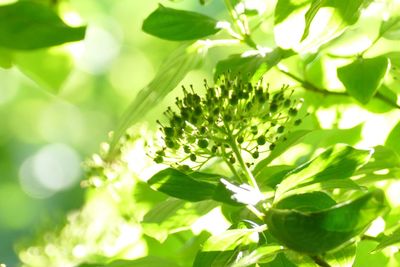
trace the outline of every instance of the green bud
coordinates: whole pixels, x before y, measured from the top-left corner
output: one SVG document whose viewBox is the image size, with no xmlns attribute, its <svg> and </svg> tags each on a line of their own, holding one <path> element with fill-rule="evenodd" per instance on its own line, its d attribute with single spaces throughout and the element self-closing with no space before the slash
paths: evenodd
<svg viewBox="0 0 400 267">
<path fill-rule="evenodd" d="M 260 145 L 264 145 L 266 142 L 266 138 L 263 136 L 259 136 L 257 139 L 257 144 Z"/>
<path fill-rule="evenodd" d="M 204 139 L 200 139 L 198 142 L 198 146 L 201 148 L 207 148 L 208 146 L 208 141 Z"/>
</svg>

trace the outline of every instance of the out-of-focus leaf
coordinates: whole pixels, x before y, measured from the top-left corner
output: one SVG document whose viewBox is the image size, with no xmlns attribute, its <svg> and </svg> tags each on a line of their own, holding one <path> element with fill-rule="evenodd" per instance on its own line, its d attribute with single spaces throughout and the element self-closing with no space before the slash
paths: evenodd
<svg viewBox="0 0 400 267">
<path fill-rule="evenodd" d="M 352 267 L 355 260 L 356 254 L 356 247 L 355 243 L 345 247 L 331 253 L 326 253 L 328 254 L 324 255 L 324 259 L 330 266 L 341 267 Z"/>
<path fill-rule="evenodd" d="M 356 184 L 367 185 L 379 181 L 389 179 L 393 179 L 400 178 L 400 159 L 397 153 L 388 147 L 392 146 L 378 146 L 374 148 L 374 153 L 368 163 L 363 166 L 354 173 L 354 180 L 358 183 Z"/>
<path fill-rule="evenodd" d="M 300 188 L 305 186 L 309 186 L 313 184 L 344 179 L 351 177 L 355 171 L 368 162 L 373 151 L 374 150 L 359 150 L 347 145 L 339 144 L 326 150 L 315 158 L 303 164 L 287 174 L 283 181 L 278 186 L 275 197 L 277 201 L 279 199 L 287 192 L 291 190 Z"/>
<path fill-rule="evenodd" d="M 111 142 L 110 147 L 110 157 L 112 157 L 119 139 L 132 124 L 142 119 L 145 114 L 155 106 L 171 91 L 181 82 L 188 72 L 198 66 L 204 56 L 204 52 L 200 52 L 196 44 L 189 46 L 185 45 L 178 48 L 166 58 L 160 67 L 156 75 L 148 85 L 140 91 L 123 115 Z"/>
<path fill-rule="evenodd" d="M 7 69 L 12 67 L 13 63 L 12 62 L 13 57 L 12 52 L 6 49 L 4 49 L 0 47 L 0 67 L 5 68 Z"/>
<path fill-rule="evenodd" d="M 257 54 L 245 57 L 241 55 L 232 55 L 227 59 L 218 62 L 216 66 L 214 77 L 215 80 L 221 75 L 229 71 L 234 74 L 239 75 L 243 81 L 255 82 L 259 80 L 268 70 L 278 64 L 281 60 L 289 57 L 295 54 L 292 50 L 285 50 L 278 47 L 271 52 L 265 55 Z"/>
<path fill-rule="evenodd" d="M 51 8 L 33 1 L 19 1 L 13 4 L 0 6 L 0 37 L 0 46 L 12 49 L 28 50 L 48 47 L 62 44 L 68 42 L 78 41 L 83 39 L 85 35 L 86 27 L 81 27 L 73 28 L 66 25 Z"/>
<path fill-rule="evenodd" d="M 381 239 L 379 243 L 373 251 L 374 253 L 377 252 L 378 252 L 387 247 L 390 246 L 400 243 L 400 228 L 398 228 L 389 235 L 386 236 Z"/>
<path fill-rule="evenodd" d="M 41 50 L 37 50 L 33 51 L 14 53 L 14 63 L 23 73 L 34 81 L 40 86 L 46 90 L 54 94 L 59 92 L 67 78 L 68 78 L 73 66 L 73 61 L 70 55 L 63 51 Z"/>
<path fill-rule="evenodd" d="M 277 4 L 276 5 L 274 15 L 275 15 L 274 20 L 274 24 L 278 24 L 283 21 L 293 12 L 299 8 L 300 8 L 306 5 L 311 1 L 309 0 L 278 0 Z"/>
<path fill-rule="evenodd" d="M 299 211 L 307 212 L 312 211 L 316 211 L 329 208 L 337 204 L 329 195 L 320 191 L 314 191 L 316 192 L 302 193 L 304 194 L 293 195 L 283 199 L 276 204 L 274 208 L 281 209 L 295 209 Z"/>
<path fill-rule="evenodd" d="M 197 254 L 194 262 L 192 267 L 212 267 L 227 266 L 235 260 L 235 256 L 240 252 L 235 249 L 239 246 L 257 242 L 258 241 L 253 239 L 250 237 L 257 232 L 253 229 L 235 229 L 233 230 L 228 230 L 220 235 L 211 236 L 205 243 L 202 250 Z"/>
<path fill-rule="evenodd" d="M 390 66 L 389 61 L 386 57 L 381 56 L 379 57 L 366 59 L 360 58 L 350 64 L 337 69 L 337 73 L 338 77 L 345 87 L 348 93 L 354 98 L 361 103 L 364 104 L 368 103 L 375 94 L 378 89 L 382 83 L 385 76 Z"/>
<path fill-rule="evenodd" d="M 260 175 L 263 171 L 274 159 L 278 157 L 288 149 L 300 141 L 306 135 L 311 132 L 307 130 L 300 130 L 291 133 L 285 138 L 287 138 L 285 142 L 278 142 L 275 147 L 267 157 L 258 163 L 254 169 L 254 175 L 256 176 L 260 176 Z M 262 178 L 260 179 L 266 179 L 264 178 L 260 177 Z"/>
<path fill-rule="evenodd" d="M 179 10 L 169 8 L 159 5 L 159 7 L 144 20 L 142 28 L 143 31 L 150 34 L 164 39 L 176 41 L 192 40 L 204 37 L 217 33 L 220 29 L 217 28 L 217 21 L 207 16 L 197 13 L 189 11 Z"/>
<path fill-rule="evenodd" d="M 380 36 L 381 36 L 387 39 L 394 40 L 399 40 L 400 38 L 400 16 L 396 16 L 398 17 L 392 17 L 388 20 L 382 22 L 380 29 Z"/>
<path fill-rule="evenodd" d="M 296 251 L 314 255 L 323 253 L 331 250 L 343 244 L 366 229 L 370 223 L 383 213 L 385 209 L 383 192 L 376 190 L 365 194 L 355 199 L 322 210 L 306 212 L 296 210 L 293 206 L 291 209 L 279 209 L 274 207 L 268 211 L 265 218 L 270 232 L 276 238 L 287 247 Z M 309 203 L 311 206 L 316 204 Z M 304 206 L 303 202 L 300 206 Z"/>
<path fill-rule="evenodd" d="M 394 150 L 393 151 L 397 152 L 400 157 L 400 144 L 399 139 L 400 141 L 400 123 L 399 121 L 392 129 L 387 138 L 384 145 L 390 148 Z"/>
<path fill-rule="evenodd" d="M 273 261 L 266 264 L 260 264 L 259 263 L 260 267 L 297 267 L 284 255 L 287 253 L 278 253 Z"/>
<path fill-rule="evenodd" d="M 308 36 L 311 24 L 313 20 L 319 9 L 323 6 L 326 1 L 327 0 L 313 0 L 313 1 L 309 9 L 305 15 L 305 27 L 303 35 L 301 39 L 302 42 L 307 36 Z"/>
<path fill-rule="evenodd" d="M 149 256 L 145 257 L 133 260 L 119 260 L 106 264 L 82 264 L 77 267 L 145 267 L 143 266 L 150 267 L 161 267 L 159 266 L 168 267 L 180 267 L 177 264 L 169 260 L 164 259 L 152 256 Z"/>
<path fill-rule="evenodd" d="M 171 198 L 158 204 L 145 215 L 142 222 L 143 229 L 145 233 L 163 243 L 168 237 L 168 235 L 174 233 L 190 229 L 191 225 L 198 219 L 216 207 L 217 203 L 212 201 L 204 201 L 193 203 L 188 202 L 178 199 Z"/>
<path fill-rule="evenodd" d="M 282 250 L 282 246 L 276 245 L 266 245 L 268 246 L 263 246 L 259 247 L 252 251 L 247 255 L 241 258 L 236 262 L 231 265 L 231 267 L 241 267 L 252 266 L 253 264 L 260 263 L 267 263 L 273 261 L 278 253 Z"/>
</svg>

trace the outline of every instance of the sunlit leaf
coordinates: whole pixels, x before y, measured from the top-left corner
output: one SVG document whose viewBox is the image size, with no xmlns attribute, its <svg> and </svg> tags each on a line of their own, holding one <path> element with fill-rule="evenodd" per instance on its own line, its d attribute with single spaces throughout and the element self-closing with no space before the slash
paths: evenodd
<svg viewBox="0 0 400 267">
<path fill-rule="evenodd" d="M 387 138 L 384 145 L 390 148 L 394 150 L 393 151 L 397 152 L 400 157 L 400 141 L 399 143 L 400 137 L 400 123 L 399 121 L 392 129 Z"/>
<path fill-rule="evenodd" d="M 251 236 L 258 233 L 254 230 L 250 229 L 236 229 L 232 230 L 228 230 L 220 235 L 210 237 L 205 243 L 202 250 L 197 255 L 193 264 L 193 267 L 212 267 L 227 266 L 235 260 L 235 258 L 239 251 L 235 249 L 239 246 L 257 242 L 257 240 L 253 240 Z"/>
<path fill-rule="evenodd" d="M 145 257 L 133 260 L 119 260 L 106 264 L 82 264 L 77 267 L 144 267 L 142 266 L 151 267 L 161 267 L 159 266 L 168 267 L 180 267 L 177 264 L 169 260 L 156 257 L 152 256 L 149 256 Z"/>
<path fill-rule="evenodd" d="M 306 212 L 296 210 L 293 206 L 291 209 L 283 209 L 273 208 L 268 211 L 266 215 L 266 220 L 270 233 L 286 246 L 296 251 L 312 254 L 320 254 L 333 249 L 343 244 L 366 229 L 367 226 L 385 211 L 383 192 L 379 191 L 373 191 L 347 202 L 341 203 L 323 210 Z M 316 204 L 309 203 L 311 206 Z M 304 206 L 303 202 L 300 206 Z"/>
<path fill-rule="evenodd" d="M 143 229 L 146 234 L 162 242 L 166 240 L 170 234 L 190 229 L 191 225 L 202 216 L 206 214 L 214 208 L 216 207 L 217 203 L 212 201 L 204 201 L 193 203 L 188 202 L 178 199 L 171 198 L 159 203 L 144 216 L 142 223 Z"/>
<path fill-rule="evenodd" d="M 220 29 L 217 28 L 217 21 L 207 16 L 197 13 L 189 11 L 179 10 L 168 8 L 160 5 L 157 9 L 144 20 L 142 29 L 145 32 L 163 39 L 178 41 L 199 39 L 200 38 L 217 33 Z"/>
<path fill-rule="evenodd" d="M 375 94 L 378 89 L 382 83 L 390 65 L 387 57 L 382 57 L 370 58 L 366 59 L 362 58 L 359 58 L 355 61 L 349 64 L 338 69 L 337 72 L 338 77 L 345 87 L 347 91 L 350 95 L 361 103 L 364 104 L 368 103 Z"/>
<path fill-rule="evenodd" d="M 275 147 L 267 157 L 258 163 L 254 169 L 254 172 L 255 176 L 260 176 L 260 175 L 263 171 L 274 159 L 278 157 L 287 150 L 294 145 L 300 141 L 306 135 L 311 132 L 307 130 L 298 130 L 300 131 L 295 131 L 289 134 L 286 138 L 287 138 L 285 142 L 278 142 Z M 264 179 L 266 178 L 262 178 L 260 179 Z"/>
<path fill-rule="evenodd" d="M 395 40 L 399 40 L 400 38 L 400 17 L 391 17 L 389 20 L 385 21 L 382 22 L 380 29 L 380 36 L 381 36 L 387 39 Z"/>
<path fill-rule="evenodd" d="M 11 68 L 13 64 L 12 61 L 13 57 L 12 52 L 6 49 L 4 49 L 0 47 L 0 67 L 3 68 L 7 68 L 5 69 Z"/>
<path fill-rule="evenodd" d="M 33 1 L 19 1 L 13 4 L 0 6 L 0 37 L 0 46 L 8 48 L 26 50 L 35 49 L 58 45 L 68 42 L 78 41 L 84 39 L 86 27 L 71 28 L 64 23 L 51 8 Z"/>
<path fill-rule="evenodd" d="M 275 24 L 278 24 L 286 19 L 291 13 L 299 8 L 304 6 L 308 4 L 311 0 L 278 0 L 277 4 L 276 5 L 274 14 L 275 16 Z"/>
<path fill-rule="evenodd" d="M 339 267 L 352 267 L 355 260 L 356 254 L 356 247 L 358 247 L 354 244 L 350 245 L 333 252 L 329 253 L 328 253 L 324 256 L 324 260 L 329 264 L 332 266 Z"/>
<path fill-rule="evenodd" d="M 378 252 L 387 247 L 400 243 L 400 228 L 398 228 L 389 235 L 386 236 L 382 238 L 377 246 L 373 251 L 374 252 Z"/>
<path fill-rule="evenodd" d="M 63 51 L 36 50 L 34 51 L 14 53 L 14 63 L 23 73 L 34 81 L 43 88 L 52 93 L 58 93 L 66 80 L 68 78 L 73 66 L 73 61 L 70 55 Z"/>
<path fill-rule="evenodd" d="M 195 45 L 190 46 L 184 45 L 178 48 L 173 52 L 164 60 L 154 78 L 146 87 L 142 89 L 124 113 L 118 126 L 113 136 L 113 139 L 110 146 L 110 158 L 115 151 L 115 148 L 120 138 L 130 126 L 142 119 L 146 113 L 150 111 L 152 107 L 161 102 L 163 98 L 179 84 L 189 71 L 199 66 L 204 56 Z"/>
<path fill-rule="evenodd" d="M 247 255 L 241 258 L 236 262 L 231 265 L 231 267 L 241 267 L 252 266 L 253 264 L 260 263 L 267 263 L 274 260 L 277 254 L 282 250 L 282 246 L 276 245 L 269 245 L 265 246 L 261 246 L 252 251 Z"/>
<path fill-rule="evenodd" d="M 338 144 L 326 150 L 315 158 L 303 164 L 287 174 L 283 181 L 278 186 L 276 194 L 276 199 L 281 198 L 284 193 L 294 189 L 309 186 L 312 184 L 349 178 L 355 171 L 368 162 L 373 151 L 371 150 L 359 150 L 346 145 Z"/>
<path fill-rule="evenodd" d="M 383 147 L 385 146 L 378 146 L 374 148 L 374 153 L 371 158 L 369 162 L 363 166 L 354 173 L 355 178 L 354 179 L 358 184 L 367 185 L 376 182 L 388 179 L 396 179 L 400 178 L 400 159 L 398 155 L 394 150 L 390 149 L 391 146 Z"/>
<path fill-rule="evenodd" d="M 313 20 L 319 9 L 323 6 L 326 1 L 327 0 L 313 0 L 313 1 L 309 9 L 305 15 L 305 27 L 303 35 L 301 39 L 302 42 L 307 36 L 308 36 L 311 24 Z"/>
</svg>

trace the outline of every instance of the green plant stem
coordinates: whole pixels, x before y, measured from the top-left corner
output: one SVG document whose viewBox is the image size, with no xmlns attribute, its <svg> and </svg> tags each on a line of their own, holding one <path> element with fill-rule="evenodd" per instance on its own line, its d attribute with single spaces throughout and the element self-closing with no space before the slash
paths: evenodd
<svg viewBox="0 0 400 267">
<path fill-rule="evenodd" d="M 308 82 L 286 71 L 280 69 L 280 73 L 281 72 L 287 76 L 298 82 L 305 90 L 316 93 L 324 95 L 341 96 L 350 97 L 349 93 L 343 92 L 339 92 L 327 91 L 329 90 L 319 88 Z M 391 106 L 395 108 L 400 109 L 400 105 L 397 104 L 392 101 L 380 92 L 377 92 L 374 97 L 381 100 L 390 106 Z"/>
<path fill-rule="evenodd" d="M 259 193 L 260 191 L 260 190 L 256 181 L 252 173 L 244 161 L 239 148 L 231 132 L 227 129 L 227 134 L 229 139 L 229 143 L 231 146 L 233 152 L 241 167 L 245 174 L 247 179 L 251 186 L 253 186 Z"/>
</svg>

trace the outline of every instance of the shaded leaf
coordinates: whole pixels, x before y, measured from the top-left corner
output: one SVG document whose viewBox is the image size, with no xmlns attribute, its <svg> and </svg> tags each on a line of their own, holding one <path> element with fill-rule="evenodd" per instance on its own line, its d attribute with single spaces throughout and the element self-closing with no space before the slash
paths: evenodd
<svg viewBox="0 0 400 267">
<path fill-rule="evenodd" d="M 212 199 L 217 186 L 218 180 L 214 182 L 205 181 L 200 179 L 196 179 L 192 176 L 186 174 L 178 170 L 172 168 L 168 168 L 159 172 L 152 177 L 148 180 L 148 184 L 158 191 L 162 192 L 174 197 L 190 201 L 199 201 L 203 200 Z"/>
<path fill-rule="evenodd" d="M 400 38 L 400 17 L 391 17 L 390 19 L 382 22 L 379 33 L 381 37 L 392 40 L 399 40 Z"/>
<path fill-rule="evenodd" d="M 207 16 L 197 13 L 189 11 L 179 10 L 169 8 L 159 5 L 159 7 L 144 20 L 142 28 L 143 31 L 160 38 L 176 41 L 193 40 L 217 33 L 220 29 L 216 28 L 217 21 Z"/>
<path fill-rule="evenodd" d="M 268 228 L 272 235 L 289 248 L 297 251 L 315 255 L 329 251 L 343 244 L 366 229 L 370 223 L 383 213 L 385 209 L 384 202 L 383 192 L 378 191 L 369 192 L 353 200 L 335 205 L 330 208 L 317 211 L 305 212 L 299 211 L 295 209 L 279 209 L 274 207 L 267 212 L 266 217 L 266 221 Z"/>
<path fill-rule="evenodd" d="M 317 183 L 328 182 L 330 179 L 334 181 L 351 177 L 355 171 L 368 162 L 373 151 L 374 150 L 359 150 L 347 145 L 339 144 L 326 150 L 315 158 L 303 164 L 287 174 L 283 181 L 278 186 L 275 198 L 276 200 L 282 198 L 283 194 L 288 191 Z"/>
<path fill-rule="evenodd" d="M 390 66 L 389 61 L 386 57 L 381 56 L 379 57 L 366 59 L 360 58 L 350 64 L 337 69 L 337 73 L 338 77 L 345 87 L 347 92 L 354 98 L 361 103 L 364 104 L 368 103 L 375 94 L 378 89 L 382 83 L 385 76 Z"/>
<path fill-rule="evenodd" d="M 268 70 L 278 64 L 282 60 L 291 56 L 295 53 L 291 50 L 285 50 L 278 47 L 269 53 L 265 55 L 257 54 L 248 56 L 238 55 L 231 55 L 228 59 L 222 60 L 217 63 L 214 76 L 214 80 L 228 71 L 234 74 L 239 75 L 243 81 L 248 82 L 255 82 L 259 80 Z"/>
<path fill-rule="evenodd" d="M 68 42 L 78 41 L 84 39 L 86 27 L 81 27 L 73 28 L 66 25 L 51 8 L 33 1 L 19 1 L 13 4 L 0 6 L 0 37 L 0 46 L 13 49 L 28 50 L 48 47 L 62 44 Z"/>
<path fill-rule="evenodd" d="M 13 57 L 12 52 L 6 49 L 4 49 L 0 47 L 0 67 L 5 68 L 7 69 L 12 67 L 13 63 L 13 61 L 12 63 Z"/>
</svg>

